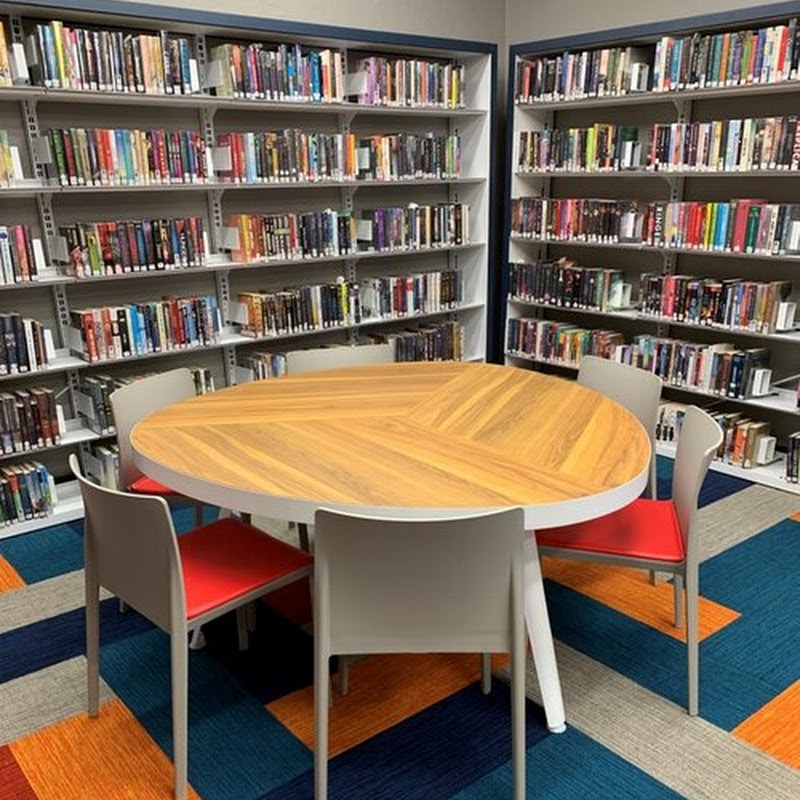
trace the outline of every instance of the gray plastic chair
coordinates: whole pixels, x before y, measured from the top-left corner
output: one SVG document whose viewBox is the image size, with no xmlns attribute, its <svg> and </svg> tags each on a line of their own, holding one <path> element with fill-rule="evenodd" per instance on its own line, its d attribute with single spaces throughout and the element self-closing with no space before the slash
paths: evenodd
<svg viewBox="0 0 800 800">
<path fill-rule="evenodd" d="M 393 520 L 345 514 L 322 509 L 316 513 L 314 621 L 315 800 L 327 799 L 329 675 L 329 658 L 333 655 L 364 653 L 435 652 L 511 652 L 512 730 L 514 800 L 525 798 L 525 637 L 523 603 L 523 569 L 524 517 L 521 509 L 458 518 Z"/>
<path fill-rule="evenodd" d="M 688 406 L 686 410 L 678 442 L 673 475 L 671 500 L 636 499 L 633 504 L 605 517 L 576 525 L 537 531 L 538 551 L 543 555 L 571 558 L 668 572 L 674 575 L 676 586 L 681 586 L 685 581 L 688 672 L 688 708 L 690 716 L 698 714 L 699 696 L 698 600 L 699 596 L 699 554 L 696 518 L 699 492 L 711 461 L 723 438 L 721 428 L 709 414 L 694 406 Z"/>
<path fill-rule="evenodd" d="M 90 482 L 81 473 L 75 454 L 70 456 L 70 468 L 79 481 L 85 509 L 84 548 L 85 557 L 86 641 L 89 716 L 96 717 L 99 711 L 99 590 L 102 585 L 170 635 L 174 781 L 175 800 L 183 800 L 187 791 L 188 729 L 188 663 L 186 642 L 189 631 L 236 608 L 240 637 L 247 632 L 244 606 L 261 596 L 312 573 L 312 558 L 308 554 L 234 518 L 226 517 L 176 537 L 167 502 L 162 497 L 118 492 Z"/>
<path fill-rule="evenodd" d="M 119 449 L 120 486 L 123 490 L 141 494 L 149 494 L 175 498 L 181 498 L 179 494 L 143 475 L 134 462 L 134 454 L 130 439 L 132 429 L 140 419 L 164 407 L 195 396 L 195 384 L 190 369 L 179 368 L 138 379 L 111 392 L 110 399 L 114 417 Z M 202 503 L 195 501 L 195 525 L 202 525 Z"/>
</svg>

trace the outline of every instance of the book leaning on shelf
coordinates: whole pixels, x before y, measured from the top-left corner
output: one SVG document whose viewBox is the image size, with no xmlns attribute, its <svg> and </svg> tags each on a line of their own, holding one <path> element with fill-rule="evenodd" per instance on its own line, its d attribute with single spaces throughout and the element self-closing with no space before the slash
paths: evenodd
<svg viewBox="0 0 800 800">
<path fill-rule="evenodd" d="M 20 453 L 55 445 L 60 442 L 63 431 L 61 410 L 56 403 L 54 391 L 45 387 L 26 388 L 0 394 L 0 442 L 4 454 Z"/>
<path fill-rule="evenodd" d="M 0 469 L 0 525 L 9 525 L 38 517 L 42 517 L 50 515 L 57 501 L 55 484 L 52 476 L 44 466 L 37 462 L 26 462 L 17 465 L 5 466 Z"/>
</svg>

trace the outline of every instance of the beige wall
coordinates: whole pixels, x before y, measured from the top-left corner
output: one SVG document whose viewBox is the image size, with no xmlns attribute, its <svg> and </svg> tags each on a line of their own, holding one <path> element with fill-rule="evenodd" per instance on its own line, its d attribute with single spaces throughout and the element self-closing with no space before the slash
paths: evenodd
<svg viewBox="0 0 800 800">
<path fill-rule="evenodd" d="M 572 35 L 578 33 L 623 27 L 746 8 L 757 14 L 757 8 L 770 3 L 741 0 L 677 0 L 666 2 L 639 2 L 635 0 L 603 0 L 599 2 L 588 0 L 506 0 L 506 26 L 507 44 L 512 44 Z"/>
<path fill-rule="evenodd" d="M 168 6 L 207 11 L 227 11 L 238 14 L 313 23 L 460 39 L 487 41 L 502 45 L 505 34 L 505 18 L 502 0 L 269 0 L 231 0 L 224 2 L 217 0 L 170 0 Z"/>
</svg>

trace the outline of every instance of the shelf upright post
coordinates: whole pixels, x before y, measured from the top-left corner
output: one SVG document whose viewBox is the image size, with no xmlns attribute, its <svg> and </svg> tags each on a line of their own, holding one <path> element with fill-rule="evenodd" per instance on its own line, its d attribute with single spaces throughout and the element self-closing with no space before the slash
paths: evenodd
<svg viewBox="0 0 800 800">
<path fill-rule="evenodd" d="M 354 186 L 343 186 L 340 190 L 340 201 L 343 208 L 352 215 L 354 210 L 354 194 L 358 187 Z M 351 131 L 352 123 L 355 117 L 355 111 L 349 110 L 338 114 L 339 131 L 341 135 L 348 135 Z M 358 278 L 357 269 L 357 261 L 352 258 L 344 258 L 344 278 L 347 283 L 356 282 Z M 358 339 L 358 325 L 347 329 L 348 344 L 355 345 Z M 347 55 L 345 51 L 345 63 L 347 63 Z"/>
</svg>

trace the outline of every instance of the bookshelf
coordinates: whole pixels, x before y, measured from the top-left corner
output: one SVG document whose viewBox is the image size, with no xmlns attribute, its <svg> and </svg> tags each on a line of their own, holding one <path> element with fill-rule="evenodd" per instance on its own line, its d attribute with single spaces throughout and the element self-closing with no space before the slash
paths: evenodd
<svg viewBox="0 0 800 800">
<path fill-rule="evenodd" d="M 457 338 L 455 350 L 465 360 L 486 360 L 493 218 L 495 44 L 349 29 L 122 3 L 53 7 L 36 1 L 27 4 L 0 3 L 6 48 L 0 55 L 0 262 L 0 311 L 18 314 L 22 340 L 34 321 L 48 330 L 27 341 L 45 361 L 34 371 L 0 370 L 0 397 L 41 387 L 56 403 L 61 440 L 23 452 L 0 452 L 0 468 L 34 460 L 45 465 L 55 480 L 58 500 L 51 515 L 0 526 L 1 538 L 81 516 L 79 497 L 68 477 L 67 458 L 73 451 L 92 464 L 92 446 L 113 442 L 113 432 L 87 421 L 86 385 L 184 366 L 200 369 L 217 388 L 254 377 L 248 365 L 258 353 L 382 339 L 401 342 L 404 356 L 446 356 L 440 342 Z M 264 316 L 256 325 L 248 316 L 254 295 Z M 4 226 L 15 254 L 2 262 Z M 370 313 L 362 309 L 360 292 L 371 292 Z"/>
<path fill-rule="evenodd" d="M 696 404 L 758 436 L 774 435 L 779 453 L 774 460 L 745 469 L 724 455 L 711 468 L 796 493 L 799 484 L 787 480 L 786 452 L 800 426 L 800 271 L 800 193 L 800 126 L 792 108 L 800 94 L 800 8 L 786 4 L 762 9 L 751 9 L 584 35 L 574 38 L 516 44 L 510 48 L 504 256 L 501 292 L 504 298 L 503 352 L 507 364 L 574 375 L 582 353 L 590 352 L 652 369 L 664 379 L 664 401 Z M 671 454 L 673 446 L 660 442 L 659 454 Z"/>
</svg>

